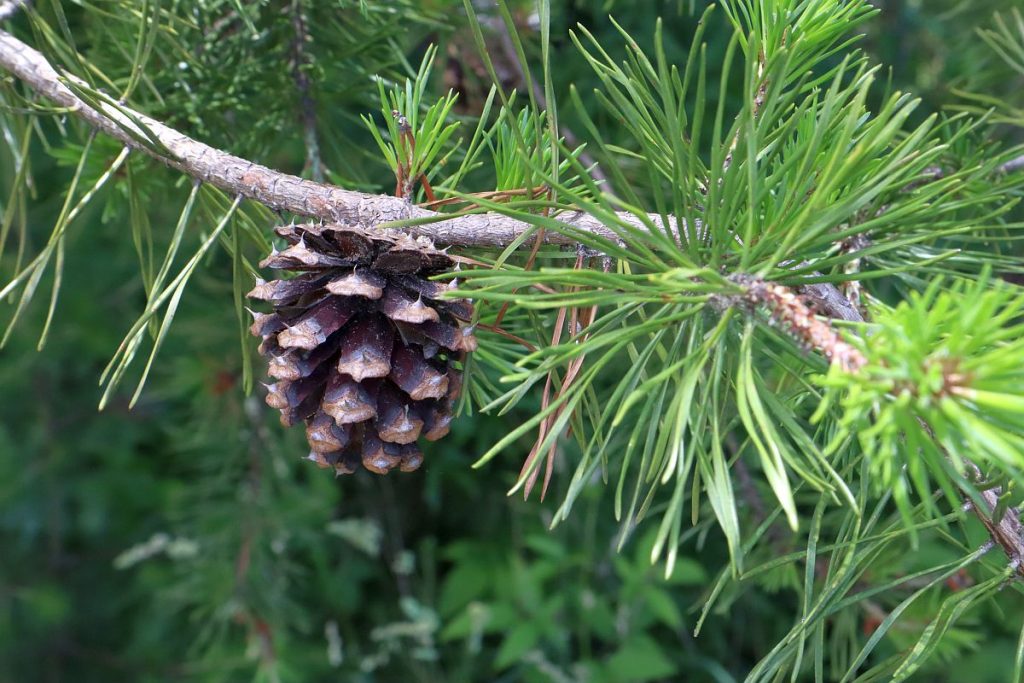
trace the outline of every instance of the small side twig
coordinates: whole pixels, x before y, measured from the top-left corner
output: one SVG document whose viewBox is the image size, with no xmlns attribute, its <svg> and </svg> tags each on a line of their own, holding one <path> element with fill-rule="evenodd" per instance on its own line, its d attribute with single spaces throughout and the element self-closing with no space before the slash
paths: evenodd
<svg viewBox="0 0 1024 683">
<path fill-rule="evenodd" d="M 862 286 L 861 281 L 855 278 L 861 269 L 863 259 L 859 256 L 852 259 L 845 264 L 843 270 L 848 279 L 840 284 L 840 288 L 847 298 L 851 306 L 863 314 L 864 310 L 862 299 Z M 836 247 L 838 254 L 854 255 L 868 248 L 871 244 L 870 233 L 858 233 L 840 241 Z M 941 166 L 930 166 L 922 170 L 921 177 L 901 188 L 900 193 L 909 193 L 921 187 L 946 177 L 946 172 Z M 876 219 L 886 214 L 891 209 L 891 204 L 885 204 L 873 212 L 872 217 Z M 857 223 L 862 222 L 858 218 Z"/>
<path fill-rule="evenodd" d="M 841 289 L 852 307 L 859 311 L 863 311 L 861 282 L 856 277 L 860 271 L 862 263 L 862 258 L 858 257 L 852 259 L 844 265 L 844 274 L 849 278 L 841 284 Z M 870 241 L 866 234 L 857 234 L 841 242 L 839 246 L 840 253 L 854 255 L 870 246 Z"/>
<path fill-rule="evenodd" d="M 429 204 L 437 201 L 426 174 L 427 173 L 414 173 L 415 155 L 415 137 L 407 117 L 397 110 L 392 110 L 392 115 L 395 119 L 398 130 L 399 139 L 395 146 L 397 164 L 395 196 L 408 200 L 412 197 L 414 182 L 419 181 L 423 188 Z M 404 151 L 405 159 L 400 156 Z"/>
</svg>

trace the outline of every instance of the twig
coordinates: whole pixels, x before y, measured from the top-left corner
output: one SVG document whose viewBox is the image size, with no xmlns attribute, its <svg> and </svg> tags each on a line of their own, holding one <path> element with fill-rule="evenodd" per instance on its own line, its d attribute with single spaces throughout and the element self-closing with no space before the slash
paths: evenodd
<svg viewBox="0 0 1024 683">
<path fill-rule="evenodd" d="M 797 287 L 796 291 L 813 304 L 813 308 L 832 320 L 840 320 L 848 322 L 860 323 L 865 321 L 859 309 L 835 286 L 829 283 L 814 283 Z"/>
<path fill-rule="evenodd" d="M 862 311 L 862 282 L 856 278 L 861 268 L 863 259 L 858 254 L 871 246 L 870 232 L 853 234 L 837 243 L 837 251 L 838 255 L 852 255 L 857 257 L 851 259 L 844 264 L 843 271 L 847 278 L 839 286 L 853 308 Z M 946 171 L 941 166 L 930 166 L 922 170 L 921 177 L 901 188 L 900 193 L 909 193 L 921 187 L 946 177 Z M 885 204 L 872 213 L 872 218 L 877 219 L 886 214 L 891 209 L 891 204 Z M 849 226 L 841 226 L 836 228 L 838 230 Z M 856 223 L 863 222 L 859 218 Z"/>
<path fill-rule="evenodd" d="M 862 289 L 861 282 L 857 277 L 860 271 L 863 260 L 859 255 L 848 261 L 843 268 L 844 275 L 849 278 L 841 284 L 841 289 L 852 307 L 858 310 L 862 310 Z M 870 240 L 865 232 L 851 236 L 839 244 L 839 254 L 856 255 L 870 246 Z"/>
<path fill-rule="evenodd" d="M 1014 507 L 1007 508 L 998 522 L 990 516 L 998 507 L 1003 490 L 1000 486 L 983 489 L 978 492 L 985 503 L 985 509 L 981 509 L 962 491 L 966 503 L 971 502 L 970 508 L 987 531 L 992 541 L 1001 547 L 1008 558 L 1015 574 L 1024 578 L 1024 524 L 1021 520 L 1020 510 Z M 984 481 L 985 477 L 980 468 L 967 458 L 960 459 L 966 466 L 972 479 L 976 482 Z M 952 460 L 950 455 L 943 445 L 937 441 L 930 425 L 918 417 L 918 422 L 948 460 Z"/>
<path fill-rule="evenodd" d="M 746 295 L 749 302 L 766 306 L 771 311 L 772 319 L 805 345 L 820 352 L 833 363 L 848 372 L 855 372 L 865 365 L 868 360 L 858 349 L 842 339 L 829 320 L 819 319 L 792 289 L 758 279 L 746 281 L 743 277 L 732 278 L 746 286 Z"/>
<path fill-rule="evenodd" d="M 310 40 L 301 0 L 292 0 L 291 17 L 294 34 L 292 45 L 293 74 L 299 94 L 299 113 L 303 128 L 306 153 L 306 167 L 315 181 L 323 182 L 324 174 L 317 132 L 316 105 L 308 73 L 310 61 L 306 51 L 306 43 Z"/>
</svg>

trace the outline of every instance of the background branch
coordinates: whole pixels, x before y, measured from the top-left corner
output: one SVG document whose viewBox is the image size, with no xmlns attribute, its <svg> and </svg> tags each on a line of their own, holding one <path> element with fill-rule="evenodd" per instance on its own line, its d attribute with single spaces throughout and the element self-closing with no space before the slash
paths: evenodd
<svg viewBox="0 0 1024 683">
<path fill-rule="evenodd" d="M 547 101 L 542 87 L 533 79 L 528 77 L 515 49 L 509 27 L 503 19 L 496 17 L 490 17 L 487 22 L 498 37 L 498 43 L 504 60 L 515 75 L 519 85 L 524 87 L 529 83 L 535 100 L 541 109 L 547 109 Z M 605 191 L 614 195 L 614 189 L 598 163 L 588 151 L 584 150 L 578 156 L 581 163 L 586 167 L 591 178 L 601 184 Z M 558 131 L 570 148 L 578 148 L 580 142 L 574 131 L 564 124 L 559 124 Z"/>
<path fill-rule="evenodd" d="M 291 20 L 294 33 L 292 44 L 293 75 L 299 95 L 299 114 L 302 122 L 306 154 L 306 166 L 315 182 L 324 182 L 324 172 L 317 131 L 316 102 L 313 96 L 308 70 L 311 62 L 306 50 L 306 45 L 310 40 L 301 0 L 293 0 L 291 7 Z"/>
</svg>

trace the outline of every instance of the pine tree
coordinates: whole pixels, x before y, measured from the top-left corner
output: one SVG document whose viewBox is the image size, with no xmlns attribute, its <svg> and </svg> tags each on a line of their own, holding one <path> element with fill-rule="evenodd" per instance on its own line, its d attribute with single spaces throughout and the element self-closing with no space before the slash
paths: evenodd
<svg viewBox="0 0 1024 683">
<path fill-rule="evenodd" d="M 948 50 L 912 29 L 917 5 L 849 0 L 725 0 L 720 6 L 637 8 L 622 25 L 576 3 L 244 2 L 40 3 L 0 2 L 4 155 L 0 298 L 11 305 L 3 343 L 17 350 L 55 340 L 64 366 L 111 342 L 116 349 L 106 368 L 74 368 L 101 381 L 103 416 L 76 448 L 112 451 L 94 473 L 53 444 L 68 422 L 48 414 L 28 457 L 0 459 L 4 472 L 27 492 L 3 497 L 13 556 L 0 633 L 32 644 L 4 653 L 3 677 L 60 679 L 80 659 L 98 681 L 121 669 L 139 678 L 326 680 L 339 668 L 361 680 L 858 680 L 962 680 L 949 667 L 977 652 L 976 680 L 1023 680 L 1024 339 L 1018 202 L 1024 191 L 1024 16 L 1008 2 L 930 4 Z M 3 369 L 20 401 L 3 412 L 14 426 L 63 390 L 28 360 Z M 91 560 L 75 575 L 75 547 L 101 547 L 118 572 L 134 572 L 130 611 L 112 596 L 117 584 Z M 445 436 L 417 474 L 361 472 L 334 482 L 302 458 L 341 473 L 418 469 L 419 439 Z M 524 461 L 508 488 L 531 502 L 491 501 L 512 458 Z M 32 575 L 42 557 L 31 520 L 49 519 L 45 580 Z M 91 616 L 131 632 L 128 642 L 75 620 Z M 905 45 L 880 45 L 880 21 L 898 24 Z M 0 430 L 0 453 L 16 453 L 16 431 Z M 134 433 L 138 412 L 163 432 Z M 48 631 L 59 656 L 39 662 Z M 85 310 L 77 335 L 61 319 Z M 93 570 L 107 588 L 84 596 Z M 155 526 L 131 524 L 133 514 L 158 516 Z M 98 529 L 117 529 L 114 545 L 100 543 Z M 246 295 L 273 305 L 249 314 Z M 925 99 L 897 90 L 901 78 Z"/>
</svg>

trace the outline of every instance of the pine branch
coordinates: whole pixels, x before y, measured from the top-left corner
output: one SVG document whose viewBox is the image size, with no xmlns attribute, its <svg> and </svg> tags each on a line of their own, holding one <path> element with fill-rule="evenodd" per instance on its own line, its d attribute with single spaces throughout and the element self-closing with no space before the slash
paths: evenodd
<svg viewBox="0 0 1024 683">
<path fill-rule="evenodd" d="M 67 109 L 93 127 L 175 169 L 235 195 L 252 199 L 270 208 L 325 221 L 372 229 L 382 224 L 403 221 L 415 221 L 419 224 L 403 228 L 407 232 L 433 240 L 436 244 L 469 247 L 505 247 L 535 228 L 532 224 L 495 212 L 458 215 L 453 217 L 415 206 L 402 198 L 361 193 L 283 173 L 211 147 L 122 104 L 94 100 L 95 107 L 82 100 L 64 82 L 83 89 L 89 87 L 77 77 L 59 74 L 42 54 L 6 32 L 0 31 L 0 65 L 44 97 Z M 807 286 L 802 292 L 820 311 L 832 319 L 856 320 L 850 305 L 832 284 Z M 573 230 L 618 241 L 620 237 L 598 219 L 580 210 L 552 216 Z M 542 234 L 546 243 L 569 245 L 576 244 L 570 236 L 548 229 Z M 641 231 L 647 228 L 643 219 L 629 212 L 618 212 L 618 219 Z M 659 214 L 647 214 L 647 220 L 658 225 L 663 218 Z M 670 229 L 677 229 L 670 216 Z M 143 144 L 147 139 L 157 144 Z"/>
<path fill-rule="evenodd" d="M 991 539 L 1004 550 L 1017 576 L 1024 577 L 1024 523 L 1022 523 L 1020 510 L 1012 507 L 1007 508 L 999 520 L 994 520 L 991 515 L 999 504 L 999 498 L 1003 492 L 1001 487 L 983 489 L 980 494 L 984 501 L 986 509 L 982 510 L 976 505 L 967 501 L 971 509 L 988 532 Z M 975 481 L 984 481 L 984 475 L 973 462 L 964 459 Z"/>
<path fill-rule="evenodd" d="M 252 199 L 274 209 L 323 220 L 370 228 L 389 222 L 412 220 L 431 221 L 406 229 L 411 233 L 427 237 L 442 245 L 505 247 L 534 227 L 530 224 L 498 213 L 473 214 L 451 217 L 414 206 L 401 198 L 356 192 L 282 173 L 203 144 L 145 115 L 118 104 L 95 100 L 93 107 L 73 92 L 64 82 L 85 90 L 88 86 L 78 78 L 59 75 L 42 54 L 7 33 L 0 30 L 0 65 L 40 94 L 133 149 L 139 150 L 186 174 L 237 195 Z M 988 515 L 995 509 L 1000 491 L 992 488 L 981 493 L 989 509 L 974 511 L 1023 576 L 1024 530 L 1015 509 L 1008 510 L 997 524 Z M 858 321 L 862 318 L 835 286 L 819 284 L 802 287 L 801 293 L 830 318 Z M 563 213 L 556 217 L 572 229 L 618 240 L 618 236 L 595 218 L 582 212 Z M 817 336 L 824 329 L 819 325 L 805 326 L 800 338 L 835 358 L 835 350 L 821 348 L 819 342 L 826 338 L 834 342 L 839 338 L 831 335 Z M 23 4 L 18 0 L 0 4 L 0 18 L 8 18 Z M 548 243 L 573 244 L 572 238 L 554 231 L 544 232 Z M 620 212 L 619 218 L 642 230 L 644 221 L 629 212 Z M 1024 165 L 1024 157 L 1005 163 L 1000 170 L 1008 173 Z M 852 371 L 858 366 L 842 347 L 842 364 Z M 660 222 L 660 214 L 649 214 L 649 221 Z"/>
</svg>

